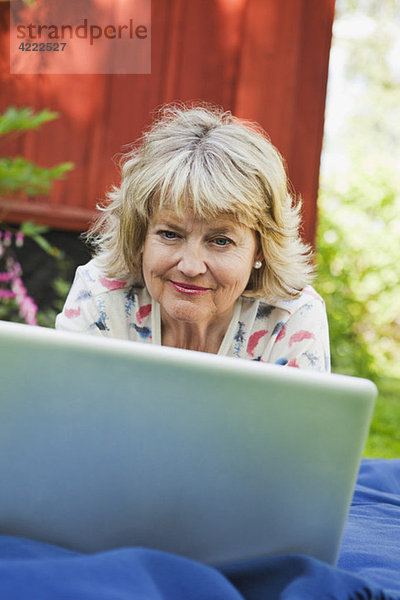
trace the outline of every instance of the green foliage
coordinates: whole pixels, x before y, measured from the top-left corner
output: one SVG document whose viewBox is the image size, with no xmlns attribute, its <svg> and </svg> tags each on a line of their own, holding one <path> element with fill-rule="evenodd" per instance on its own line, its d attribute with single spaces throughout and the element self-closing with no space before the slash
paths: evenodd
<svg viewBox="0 0 400 600">
<path fill-rule="evenodd" d="M 2 278 L 0 288 L 0 318 L 15 321 L 54 326 L 53 314 L 37 314 L 38 309 L 34 301 L 28 294 L 22 280 L 22 268 L 17 258 L 17 248 L 23 245 L 24 238 L 29 237 L 45 252 L 59 261 L 59 273 L 64 259 L 63 253 L 48 242 L 44 234 L 49 230 L 45 227 L 31 222 L 25 222 L 18 229 L 6 224 L 7 214 L 3 211 L 0 217 L 0 269 Z M 63 163 L 50 168 L 43 168 L 22 157 L 1 157 L 0 162 L 0 196 L 15 200 L 34 195 L 48 193 L 54 180 L 60 178 L 73 167 L 72 163 Z M 0 136 L 19 135 L 29 130 L 37 129 L 42 125 L 57 118 L 58 114 L 47 110 L 35 113 L 29 108 L 21 108 L 9 107 L 0 117 Z"/>
<path fill-rule="evenodd" d="M 374 378 L 381 372 L 395 376 L 400 374 L 397 366 L 400 360 L 400 288 L 398 284 L 400 277 L 400 197 L 396 194 L 399 187 L 395 174 L 378 166 L 374 171 L 364 172 L 361 167 L 355 170 L 345 189 L 340 192 L 334 182 L 323 184 L 320 200 L 318 243 L 318 273 L 317 288 L 326 301 L 330 328 L 333 371 Z"/>
<path fill-rule="evenodd" d="M 379 395 L 375 409 L 369 436 L 365 450 L 364 455 L 368 457 L 375 457 L 396 458 L 400 457 L 400 379 L 394 378 L 390 379 L 385 378 L 378 381 Z"/>
<path fill-rule="evenodd" d="M 21 224 L 20 230 L 25 236 L 30 238 L 37 243 L 40 248 L 53 257 L 62 259 L 64 256 L 62 252 L 57 248 L 49 243 L 47 239 L 42 235 L 48 232 L 48 228 L 42 225 L 38 225 L 32 222 L 27 221 Z"/>
<path fill-rule="evenodd" d="M 20 315 L 19 311 L 19 307 L 17 303 L 14 299 L 0 299 L 0 320 L 4 320 L 21 323 L 24 323 L 25 321 Z"/>
<path fill-rule="evenodd" d="M 330 327 L 333 371 L 369 377 L 376 381 L 379 393 L 365 455 L 391 458 L 400 456 L 400 201 L 399 193 L 400 101 L 400 76 L 398 56 L 398 44 L 400 28 L 400 0 L 336 0 L 336 16 L 333 33 L 321 183 L 319 206 L 318 259 L 319 274 L 317 288 L 326 300 Z"/>
<path fill-rule="evenodd" d="M 50 189 L 53 180 L 61 178 L 65 172 L 72 168 L 72 163 L 64 163 L 49 169 L 39 167 L 27 160 L 21 157 L 14 158 L 0 158 L 0 195 L 10 195 L 14 193 L 22 193 L 29 196 L 48 193 Z"/>
<path fill-rule="evenodd" d="M 0 117 L 0 136 L 4 135 L 11 132 L 24 132 L 31 129 L 36 129 L 45 123 L 55 119 L 59 116 L 56 112 L 52 112 L 45 109 L 40 112 L 35 114 L 31 108 L 27 107 L 18 109 L 14 107 L 9 107 Z"/>
<path fill-rule="evenodd" d="M 68 162 L 57 165 L 51 168 L 43 168 L 22 157 L 2 157 L 0 161 L 0 196 L 30 196 L 48 193 L 54 180 L 62 178 L 65 173 L 73 168 L 73 164 Z M 44 110 L 36 114 L 29 108 L 21 108 L 9 107 L 0 117 L 0 136 L 12 134 L 19 134 L 32 129 L 38 129 L 41 125 L 57 118 L 57 113 Z"/>
<path fill-rule="evenodd" d="M 337 180 L 323 181 L 319 206 L 318 255 L 318 277 L 316 287 L 326 301 L 330 330 L 333 371 L 373 379 L 378 386 L 379 394 L 364 455 L 370 457 L 396 458 L 400 456 L 400 263 L 400 200 L 397 174 L 384 167 L 377 165 L 366 171 L 358 164 L 346 184 L 340 187 Z"/>
<path fill-rule="evenodd" d="M 341 17 L 349 15 L 355 12 L 359 12 L 374 19 L 380 18 L 387 19 L 392 21 L 400 18 L 400 0 L 336 0 L 335 7 L 337 16 Z"/>
<path fill-rule="evenodd" d="M 37 316 L 38 325 L 44 327 L 54 328 L 57 314 L 61 312 L 63 308 L 67 295 L 71 286 L 71 283 L 67 275 L 70 265 L 68 260 L 64 260 L 58 263 L 58 268 L 59 274 L 52 283 L 52 285 L 54 292 L 54 299 L 51 306 L 46 308 L 40 307 Z"/>
</svg>

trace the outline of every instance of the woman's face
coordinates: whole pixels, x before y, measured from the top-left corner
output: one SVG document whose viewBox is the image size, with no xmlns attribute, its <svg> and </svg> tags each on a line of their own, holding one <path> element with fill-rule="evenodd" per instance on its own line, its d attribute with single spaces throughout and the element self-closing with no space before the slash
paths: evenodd
<svg viewBox="0 0 400 600">
<path fill-rule="evenodd" d="M 254 262 L 259 253 L 255 231 L 234 221 L 230 216 L 224 215 L 210 222 L 195 218 L 190 213 L 179 218 L 174 211 L 164 208 L 154 215 L 150 221 L 143 249 L 143 276 L 149 293 L 161 306 L 162 314 L 178 321 L 210 323 L 220 317 L 227 317 L 232 311 L 236 300 L 246 288 Z"/>
</svg>

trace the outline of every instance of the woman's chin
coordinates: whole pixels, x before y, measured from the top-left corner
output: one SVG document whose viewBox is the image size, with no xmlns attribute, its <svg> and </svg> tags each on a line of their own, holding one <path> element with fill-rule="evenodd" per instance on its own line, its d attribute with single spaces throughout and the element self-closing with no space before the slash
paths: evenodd
<svg viewBox="0 0 400 600">
<path fill-rule="evenodd" d="M 161 306 L 161 311 L 166 317 L 177 321 L 191 323 L 203 323 L 213 316 L 200 307 L 196 306 L 191 302 L 185 301 L 181 301 L 174 304 L 174 306 Z"/>
</svg>

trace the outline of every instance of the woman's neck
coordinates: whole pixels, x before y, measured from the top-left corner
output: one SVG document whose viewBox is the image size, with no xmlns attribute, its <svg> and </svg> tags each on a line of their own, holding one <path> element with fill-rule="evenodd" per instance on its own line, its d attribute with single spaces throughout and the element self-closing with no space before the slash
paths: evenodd
<svg viewBox="0 0 400 600">
<path fill-rule="evenodd" d="M 217 321 L 206 323 L 190 323 L 182 321 L 172 320 L 161 311 L 161 327 L 162 345 L 167 346 L 217 354 L 230 323 L 233 313 L 225 316 Z"/>
</svg>

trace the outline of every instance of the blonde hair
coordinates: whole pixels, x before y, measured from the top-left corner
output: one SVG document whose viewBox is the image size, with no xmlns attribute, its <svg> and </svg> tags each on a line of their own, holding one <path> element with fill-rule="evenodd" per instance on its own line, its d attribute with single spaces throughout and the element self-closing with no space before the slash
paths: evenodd
<svg viewBox="0 0 400 600">
<path fill-rule="evenodd" d="M 107 205 L 100 207 L 101 214 L 86 236 L 94 247 L 97 259 L 107 276 L 119 278 L 131 274 L 141 279 L 141 253 L 151 215 L 162 207 L 169 207 L 181 215 L 189 209 L 198 218 L 210 220 L 221 214 L 229 214 L 239 222 L 256 231 L 264 257 L 261 270 L 253 270 L 244 295 L 269 299 L 289 299 L 295 297 L 311 280 L 313 269 L 310 259 L 310 250 L 300 239 L 300 203 L 296 203 L 289 192 L 288 182 L 282 158 L 258 124 L 241 121 L 228 112 L 204 104 L 191 106 L 175 104 L 164 106 L 149 130 L 144 133 L 130 152 L 123 156 L 121 186 L 112 188 L 107 197 Z"/>
</svg>

